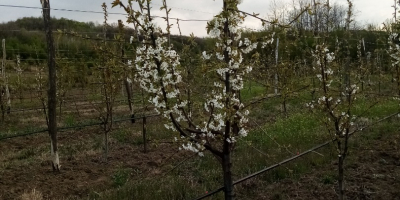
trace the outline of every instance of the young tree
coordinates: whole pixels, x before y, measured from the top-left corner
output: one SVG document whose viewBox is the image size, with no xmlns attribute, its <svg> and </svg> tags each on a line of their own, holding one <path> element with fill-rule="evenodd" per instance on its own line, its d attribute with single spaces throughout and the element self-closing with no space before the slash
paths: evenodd
<svg viewBox="0 0 400 200">
<path fill-rule="evenodd" d="M 346 86 L 344 90 L 341 90 L 341 83 L 340 79 L 335 78 L 334 73 L 337 73 L 334 62 L 335 57 L 334 53 L 329 51 L 326 45 L 322 44 L 323 45 L 317 45 L 316 50 L 312 52 L 315 61 L 315 65 L 314 69 L 320 84 L 318 85 L 321 97 L 315 102 L 306 105 L 311 108 L 316 108 L 324 114 L 323 121 L 330 135 L 335 138 L 337 147 L 336 147 L 338 155 L 338 195 L 340 200 L 343 200 L 344 196 L 344 161 L 348 153 L 348 141 L 351 131 L 354 131 L 356 127 L 354 126 L 356 117 L 351 114 L 351 110 L 353 107 L 359 88 L 356 84 Z"/>
<path fill-rule="evenodd" d="M 109 44 L 106 33 L 109 26 L 107 22 L 108 20 L 108 16 L 107 7 L 105 3 L 103 3 L 102 6 L 104 12 L 103 33 L 103 37 L 100 45 L 96 48 L 97 52 L 101 55 L 100 63 L 97 65 L 97 69 L 95 73 L 100 81 L 101 87 L 101 103 L 96 106 L 96 110 L 98 111 L 104 133 L 104 159 L 106 163 L 108 159 L 109 145 L 109 134 L 113 127 L 114 118 L 113 114 L 115 101 L 117 94 L 121 88 L 121 76 L 122 78 L 121 56 L 118 52 L 120 49 L 120 44 Z M 116 38 L 116 40 L 121 41 L 120 34 Z"/>
<path fill-rule="evenodd" d="M 225 199 L 234 199 L 232 173 L 231 152 L 236 141 L 236 137 L 243 137 L 247 135 L 246 125 L 248 112 L 244 107 L 239 98 L 240 91 L 243 87 L 243 76 L 252 70 L 251 66 L 243 66 L 243 55 L 248 53 L 257 47 L 257 43 L 253 43 L 247 38 L 241 40 L 241 30 L 237 27 L 246 17 L 237 10 L 238 0 L 223 0 L 223 12 L 215 16 L 213 20 L 209 22 L 207 27 L 209 35 L 216 38 L 215 48 L 211 54 L 203 53 L 203 58 L 207 60 L 208 70 L 214 72 L 215 82 L 211 85 L 212 91 L 207 96 L 203 111 L 198 111 L 201 115 L 196 115 L 196 119 L 189 115 L 186 106 L 188 102 L 185 95 L 180 95 L 186 85 L 183 81 L 180 70 L 179 56 L 167 42 L 167 39 L 161 28 L 154 23 L 151 15 L 150 0 L 136 0 L 140 7 L 140 11 L 133 11 L 132 0 L 126 6 L 118 0 L 114 0 L 113 6 L 121 5 L 129 15 L 128 23 L 136 22 L 143 38 L 142 45 L 138 47 L 136 51 L 135 66 L 137 71 L 135 79 L 145 91 L 151 95 L 149 100 L 161 114 L 171 122 L 164 127 L 178 132 L 184 142 L 182 149 L 193 151 L 202 156 L 204 150 L 208 150 L 220 161 L 223 173 L 225 192 Z M 162 9 L 167 9 L 165 1 Z"/>
</svg>

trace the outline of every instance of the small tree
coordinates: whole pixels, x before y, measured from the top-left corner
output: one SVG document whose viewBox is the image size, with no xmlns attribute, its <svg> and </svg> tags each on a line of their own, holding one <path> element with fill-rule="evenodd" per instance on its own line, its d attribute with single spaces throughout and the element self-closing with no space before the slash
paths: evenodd
<svg viewBox="0 0 400 200">
<path fill-rule="evenodd" d="M 101 102 L 96 108 L 99 113 L 99 115 L 104 133 L 104 158 L 107 163 L 109 147 L 109 133 L 112 129 L 114 120 L 113 112 L 114 104 L 117 94 L 120 90 L 121 86 L 121 82 L 122 72 L 120 56 L 113 52 L 118 52 L 118 47 L 116 47 L 120 45 L 109 44 L 106 33 L 107 33 L 107 27 L 109 26 L 107 22 L 108 18 L 107 7 L 105 3 L 103 3 L 102 6 L 104 13 L 103 34 L 102 43 L 98 46 L 96 50 L 101 56 L 100 62 L 95 72 L 98 77 L 96 77 L 100 80 L 101 90 Z M 116 40 L 120 40 L 119 36 L 117 36 Z"/>
<path fill-rule="evenodd" d="M 209 150 L 221 163 L 224 179 L 225 199 L 234 199 L 232 173 L 231 152 L 236 141 L 236 137 L 243 137 L 247 135 L 246 125 L 248 112 L 244 107 L 239 98 L 240 91 L 243 87 L 243 76 L 252 70 L 251 66 L 243 66 L 243 55 L 248 53 L 257 47 L 257 43 L 253 43 L 248 39 L 241 40 L 241 31 L 237 28 L 246 17 L 237 10 L 238 0 L 223 0 L 223 12 L 215 16 L 213 20 L 209 22 L 207 27 L 209 35 L 216 38 L 215 48 L 211 55 L 203 51 L 203 58 L 207 60 L 208 70 L 214 72 L 215 82 L 211 83 L 212 91 L 206 95 L 208 99 L 204 103 L 204 110 L 200 111 L 201 115 L 196 115 L 196 119 L 189 115 L 187 109 L 188 100 L 181 93 L 185 86 L 181 74 L 179 56 L 167 42 L 167 38 L 161 28 L 157 27 L 152 18 L 150 4 L 151 0 L 136 0 L 140 7 L 140 11 L 134 11 L 131 0 L 126 7 L 120 0 L 114 0 L 113 6 L 121 5 L 129 15 L 127 22 L 137 24 L 143 38 L 142 45 L 137 48 L 136 53 L 135 66 L 137 71 L 135 79 L 145 91 L 150 94 L 149 101 L 154 105 L 156 110 L 171 122 L 164 127 L 178 132 L 184 142 L 182 149 L 193 151 L 202 156 L 204 150 Z M 167 9 L 165 0 L 162 9 Z M 168 23 L 167 33 L 170 27 Z"/>
<path fill-rule="evenodd" d="M 315 68 L 314 66 L 315 73 L 319 81 L 318 88 L 322 97 L 318 98 L 318 100 L 306 105 L 311 108 L 316 108 L 324 114 L 323 122 L 326 126 L 327 130 L 331 136 L 335 138 L 338 157 L 338 181 L 339 199 L 342 200 L 344 197 L 344 161 L 348 152 L 348 141 L 351 131 L 355 130 L 354 122 L 357 118 L 351 114 L 351 110 L 356 99 L 356 95 L 359 88 L 355 83 L 350 86 L 345 86 L 343 91 L 339 90 L 342 88 L 340 79 L 335 78 L 334 75 L 336 64 L 333 62 L 335 58 L 334 53 L 329 52 L 328 48 L 324 45 L 317 45 L 316 50 L 312 52 L 315 60 Z"/>
</svg>

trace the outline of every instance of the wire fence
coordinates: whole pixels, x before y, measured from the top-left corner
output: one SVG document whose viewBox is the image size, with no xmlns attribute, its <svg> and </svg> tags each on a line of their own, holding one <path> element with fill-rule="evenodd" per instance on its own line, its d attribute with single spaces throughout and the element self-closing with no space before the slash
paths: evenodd
<svg viewBox="0 0 400 200">
<path fill-rule="evenodd" d="M 47 129 L 43 129 L 39 130 L 28 132 L 15 133 L 15 134 L 8 136 L 0 137 L 0 141 L 9 139 L 23 137 L 37 134 L 46 132 L 49 130 Z M 91 123 L 79 125 L 71 126 L 58 127 L 58 131 L 63 131 L 73 129 L 81 129 L 81 128 L 97 126 L 104 125 L 104 122 L 97 122 L 95 123 Z M 160 116 L 160 114 L 147 114 L 149 115 L 135 116 L 137 117 L 126 118 L 116 119 L 111 122 L 116 123 L 117 123 L 129 121 L 142 119 L 144 118 L 148 118 Z"/>
</svg>

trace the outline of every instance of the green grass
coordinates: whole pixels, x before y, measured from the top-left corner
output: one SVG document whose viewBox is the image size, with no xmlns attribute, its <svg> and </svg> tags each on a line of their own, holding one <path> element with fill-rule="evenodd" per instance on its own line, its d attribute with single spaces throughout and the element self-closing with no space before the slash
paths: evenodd
<svg viewBox="0 0 400 200">
<path fill-rule="evenodd" d="M 64 118 L 64 125 L 68 127 L 68 126 L 70 127 L 75 125 L 76 123 L 76 119 L 74 115 L 72 114 L 67 114 Z"/>
<path fill-rule="evenodd" d="M 196 192 L 195 192 L 197 188 L 190 184 L 188 184 L 183 178 L 171 176 L 167 176 L 160 179 L 154 180 L 149 180 L 147 179 L 135 181 L 131 183 L 127 183 L 126 185 L 115 190 L 111 190 L 101 194 L 96 197 L 88 199 L 105 199 L 103 200 L 111 199 L 115 200 L 134 199 L 190 199 L 195 197 Z M 213 197 L 212 199 L 221 199 L 221 194 Z M 206 188 L 203 188 L 203 194 L 205 194 L 207 190 Z"/>
<path fill-rule="evenodd" d="M 250 100 L 255 97 L 261 96 L 266 93 L 267 90 L 266 90 L 265 86 L 262 86 L 262 85 L 252 81 L 248 81 L 250 82 L 245 83 L 244 88 L 242 89 L 240 94 L 241 96 L 242 101 L 246 102 Z"/>
<path fill-rule="evenodd" d="M 112 183 L 113 187 L 118 188 L 119 188 L 125 185 L 128 181 L 131 175 L 132 171 L 131 169 L 127 168 L 121 168 L 123 169 L 119 169 L 113 174 L 112 179 Z"/>
</svg>

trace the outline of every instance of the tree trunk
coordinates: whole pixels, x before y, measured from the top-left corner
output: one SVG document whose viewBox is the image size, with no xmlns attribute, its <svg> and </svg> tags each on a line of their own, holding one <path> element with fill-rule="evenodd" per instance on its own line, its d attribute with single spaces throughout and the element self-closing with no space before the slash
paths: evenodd
<svg viewBox="0 0 400 200">
<path fill-rule="evenodd" d="M 52 33 L 50 15 L 50 4 L 49 0 L 41 0 L 43 11 L 43 16 L 45 28 L 46 37 L 48 54 L 49 81 L 48 100 L 48 116 L 49 122 L 48 127 L 49 133 L 51 140 L 51 150 L 52 164 L 53 170 L 58 171 L 60 170 L 60 166 L 58 154 L 57 139 L 57 132 L 56 109 L 56 72 L 55 51 Z"/>
<path fill-rule="evenodd" d="M 231 155 L 229 150 L 228 152 L 224 152 L 222 165 L 223 171 L 224 185 L 225 191 L 224 189 L 225 195 L 225 200 L 233 200 L 234 198 L 233 184 L 231 168 L 232 165 L 231 160 Z"/>
<path fill-rule="evenodd" d="M 342 200 L 344 199 L 344 185 L 343 181 L 344 173 L 343 166 L 344 160 L 342 155 L 340 155 L 339 160 L 338 168 L 339 172 L 338 182 L 339 186 L 339 199 Z"/>
<path fill-rule="evenodd" d="M 344 159 L 343 153 L 341 149 L 341 143 L 342 142 L 338 141 L 338 149 L 340 153 L 339 152 L 338 169 L 338 190 L 339 200 L 343 200 L 344 198 L 344 187 L 343 183 L 344 171 L 343 169 Z"/>
<path fill-rule="evenodd" d="M 104 144 L 105 146 L 105 150 L 104 159 L 106 163 L 108 160 L 108 151 L 109 153 L 108 144 L 109 142 L 108 141 L 109 135 L 108 137 L 108 132 L 106 129 L 105 133 L 104 137 L 105 136 Z M 107 127 L 104 128 L 107 129 Z M 106 124 L 105 126 L 107 126 Z"/>
<path fill-rule="evenodd" d="M 147 153 L 147 138 L 146 140 L 147 125 L 146 116 L 144 116 L 143 119 L 142 127 L 143 133 L 142 132 L 143 139 L 144 149 L 144 153 Z"/>
<path fill-rule="evenodd" d="M 135 123 L 135 119 L 134 119 L 135 117 L 133 111 L 132 95 L 131 84 L 127 79 L 129 77 L 125 76 L 124 79 L 124 85 L 126 90 L 127 96 L 128 104 L 130 111 L 131 123 Z"/>
<path fill-rule="evenodd" d="M 228 141 L 230 141 L 231 131 L 231 123 L 228 119 L 225 124 L 225 130 L 223 147 L 222 166 L 223 172 L 224 184 L 225 200 L 234 200 L 233 182 L 232 178 L 231 165 L 232 167 L 231 158 L 231 148 L 232 144 Z M 233 124 L 233 130 L 238 131 L 238 129 L 235 129 L 236 125 L 237 124 Z"/>
<path fill-rule="evenodd" d="M 222 167 L 223 171 L 225 199 L 226 200 L 233 200 L 234 198 L 233 185 L 231 169 L 232 164 L 231 161 L 231 143 L 229 142 L 231 138 L 231 122 L 229 119 L 225 121 L 225 131 L 223 143 Z M 225 86 L 226 94 L 230 94 L 232 92 L 230 84 L 230 73 L 225 71 Z M 229 29 L 228 19 L 227 17 L 224 26 L 224 31 L 225 37 L 229 38 L 231 37 Z M 225 50 L 224 52 L 225 62 L 228 64 L 230 61 L 229 51 Z M 226 97 L 225 106 L 227 108 L 232 108 L 230 97 Z M 228 11 L 227 0 L 223 0 L 223 7 L 224 11 Z"/>
</svg>

